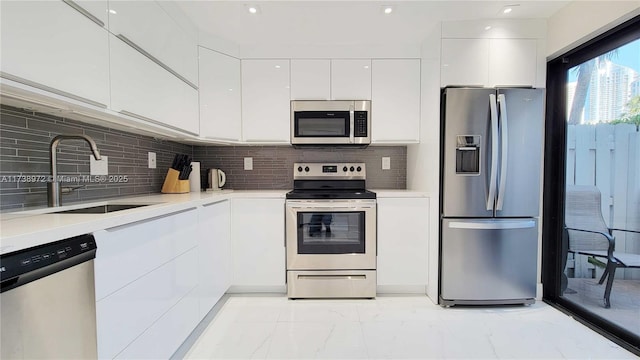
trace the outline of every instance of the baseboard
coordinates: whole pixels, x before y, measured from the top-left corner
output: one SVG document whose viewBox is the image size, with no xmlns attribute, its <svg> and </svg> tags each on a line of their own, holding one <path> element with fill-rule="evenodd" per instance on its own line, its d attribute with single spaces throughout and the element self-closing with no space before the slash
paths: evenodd
<svg viewBox="0 0 640 360">
<path fill-rule="evenodd" d="M 286 294 L 287 290 L 286 289 L 286 285 L 263 286 L 261 285 L 250 286 L 240 285 L 231 285 L 227 291 L 227 293 L 231 294 L 244 293 L 279 293 Z"/>
<path fill-rule="evenodd" d="M 427 285 L 377 285 L 377 294 L 415 294 L 426 295 L 427 291 Z"/>
</svg>

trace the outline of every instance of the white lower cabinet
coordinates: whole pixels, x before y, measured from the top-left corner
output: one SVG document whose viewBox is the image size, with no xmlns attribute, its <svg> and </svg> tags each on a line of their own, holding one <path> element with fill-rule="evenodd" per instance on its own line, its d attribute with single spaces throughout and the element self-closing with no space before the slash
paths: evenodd
<svg viewBox="0 0 640 360">
<path fill-rule="evenodd" d="M 98 249 L 95 263 L 98 358 L 109 359 L 119 356 L 130 358 L 146 356 L 168 358 L 184 340 L 190 332 L 183 331 L 184 336 L 176 338 L 176 330 L 171 324 L 174 318 L 184 318 L 184 328 L 193 329 L 199 321 L 197 300 L 189 295 L 197 288 L 198 278 L 197 256 L 198 214 L 196 208 L 111 229 L 95 232 Z M 157 343 L 145 340 L 149 335 L 154 333 Z M 183 302 L 196 304 L 187 307 Z"/>
<path fill-rule="evenodd" d="M 234 198 L 232 204 L 232 236 L 233 274 L 231 290 L 236 291 L 264 291 L 283 292 L 285 288 L 285 280 L 286 274 L 284 238 L 284 199 L 256 198 Z"/>
<path fill-rule="evenodd" d="M 221 202 L 205 205 L 200 208 L 199 219 L 198 252 L 198 287 L 197 296 L 199 300 L 198 311 L 199 320 L 204 317 L 220 299 L 229 288 L 231 281 L 231 237 L 230 199 Z"/>
<path fill-rule="evenodd" d="M 377 198 L 378 224 L 378 234 L 377 281 L 379 292 L 400 292 L 405 293 L 409 292 L 425 294 L 428 281 L 428 247 L 429 225 L 429 198 Z"/>
</svg>

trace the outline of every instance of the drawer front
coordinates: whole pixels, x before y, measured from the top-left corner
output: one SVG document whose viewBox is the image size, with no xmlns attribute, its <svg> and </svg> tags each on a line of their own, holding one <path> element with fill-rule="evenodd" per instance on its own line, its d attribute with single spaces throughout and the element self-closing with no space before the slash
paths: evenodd
<svg viewBox="0 0 640 360">
<path fill-rule="evenodd" d="M 98 345 L 98 357 L 112 359 L 137 338 L 164 314 L 197 286 L 197 250 L 193 249 L 164 265 L 104 299 L 96 303 Z"/>
<path fill-rule="evenodd" d="M 287 271 L 288 289 L 288 298 L 372 298 L 376 296 L 376 272 L 369 270 L 350 270 L 346 271 Z"/>
</svg>

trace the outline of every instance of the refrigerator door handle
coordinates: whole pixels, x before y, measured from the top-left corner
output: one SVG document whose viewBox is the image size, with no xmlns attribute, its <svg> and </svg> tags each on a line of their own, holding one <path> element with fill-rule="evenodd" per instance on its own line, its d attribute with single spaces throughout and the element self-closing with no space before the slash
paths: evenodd
<svg viewBox="0 0 640 360">
<path fill-rule="evenodd" d="M 491 142 L 491 157 L 489 191 L 487 201 L 487 210 L 493 210 L 496 194 L 497 160 L 498 162 L 498 117 L 496 95 L 494 94 L 489 94 L 490 110 Z"/>
<path fill-rule="evenodd" d="M 455 221 L 449 223 L 449 228 L 460 229 L 492 230 L 511 229 L 521 229 L 532 228 L 536 226 L 536 222 L 533 220 L 504 220 L 500 221 Z"/>
<path fill-rule="evenodd" d="M 508 123 L 506 103 L 506 98 L 504 94 L 498 94 L 498 100 L 500 119 L 501 147 L 501 158 L 499 187 L 497 195 L 496 210 L 502 210 L 504 199 L 507 173 L 508 153 Z"/>
</svg>

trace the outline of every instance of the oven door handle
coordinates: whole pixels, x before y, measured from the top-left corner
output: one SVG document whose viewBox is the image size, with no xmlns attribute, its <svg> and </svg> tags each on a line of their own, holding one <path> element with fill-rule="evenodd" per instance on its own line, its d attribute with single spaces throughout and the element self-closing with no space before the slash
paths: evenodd
<svg viewBox="0 0 640 360">
<path fill-rule="evenodd" d="M 324 206 L 287 206 L 287 208 L 299 211 L 325 211 L 329 209 L 337 212 L 342 211 L 359 211 L 373 209 L 375 208 L 375 205 L 368 206 L 343 206 L 328 205 Z"/>
</svg>

